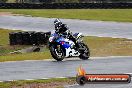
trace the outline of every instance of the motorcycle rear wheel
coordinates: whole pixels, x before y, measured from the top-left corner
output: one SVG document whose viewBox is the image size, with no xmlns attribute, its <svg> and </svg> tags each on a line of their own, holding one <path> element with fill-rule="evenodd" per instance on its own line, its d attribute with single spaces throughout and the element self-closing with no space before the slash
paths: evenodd
<svg viewBox="0 0 132 88">
<path fill-rule="evenodd" d="M 83 43 L 80 44 L 81 48 L 82 48 L 86 49 L 82 52 L 81 53 L 79 56 L 79 58 L 83 60 L 87 60 L 90 56 L 90 51 L 87 45 Z"/>
</svg>

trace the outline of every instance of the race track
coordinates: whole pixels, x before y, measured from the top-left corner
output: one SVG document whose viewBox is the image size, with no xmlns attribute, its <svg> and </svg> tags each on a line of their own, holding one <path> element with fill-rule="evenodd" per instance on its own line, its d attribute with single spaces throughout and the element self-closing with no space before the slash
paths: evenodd
<svg viewBox="0 0 132 88">
<path fill-rule="evenodd" d="M 115 22 L 111 22 L 97 21 L 80 20 L 70 19 L 61 19 L 64 23 L 68 24 L 69 27 L 72 32 L 80 32 L 84 34 L 85 35 L 94 36 L 109 37 L 126 38 L 132 39 L 132 23 Z M 21 30 L 36 31 L 51 31 L 54 29 L 53 20 L 54 22 L 55 18 L 49 18 L 33 17 L 16 16 L 0 16 L 0 28 L 15 29 Z"/>
<path fill-rule="evenodd" d="M 0 63 L 0 81 L 18 80 L 33 79 L 51 78 L 60 77 L 72 77 L 76 76 L 77 72 L 77 68 L 81 65 L 83 66 L 87 73 L 132 73 L 132 68 L 131 70 L 132 64 L 132 57 L 99 57 L 97 58 L 91 58 L 88 60 L 79 60 L 78 58 L 62 61 L 64 62 L 57 62 L 53 60 L 45 61 L 26 61 L 12 62 L 8 62 Z"/>
<path fill-rule="evenodd" d="M 20 80 L 31 79 L 42 79 L 60 77 L 71 77 L 76 76 L 77 72 L 77 69 L 81 64 L 87 73 L 104 73 L 102 74 L 109 73 L 132 73 L 132 57 L 127 56 L 129 57 L 101 57 L 95 58 L 91 57 L 90 60 L 86 60 L 84 61 L 77 58 L 73 59 L 75 60 L 69 59 L 62 62 L 57 62 L 53 60 L 41 61 L 28 61 L 10 62 L 6 62 L 0 63 L 0 81 Z M 127 23 L 119 22 L 121 23 L 113 22 L 94 21 L 80 20 L 66 19 L 62 19 L 62 21 L 68 25 L 72 32 L 80 32 L 86 35 L 93 36 L 110 37 L 125 38 L 132 39 L 132 23 Z M 11 29 L 25 30 L 32 31 L 51 31 L 55 28 L 53 24 L 54 18 L 48 18 L 34 17 L 14 16 L 0 16 L 0 28 Z M 106 84 L 99 84 L 94 85 L 92 84 L 83 86 L 83 88 L 132 88 L 132 83 L 128 84 L 116 85 Z M 80 88 L 80 86 L 76 85 L 72 86 L 69 86 L 69 88 Z"/>
<path fill-rule="evenodd" d="M 102 84 L 85 84 L 84 86 L 80 86 L 76 84 L 74 85 L 69 86 L 65 86 L 65 88 L 132 88 L 132 82 L 128 84 L 120 84 L 122 83 L 116 84 L 104 84 L 106 83 Z"/>
</svg>

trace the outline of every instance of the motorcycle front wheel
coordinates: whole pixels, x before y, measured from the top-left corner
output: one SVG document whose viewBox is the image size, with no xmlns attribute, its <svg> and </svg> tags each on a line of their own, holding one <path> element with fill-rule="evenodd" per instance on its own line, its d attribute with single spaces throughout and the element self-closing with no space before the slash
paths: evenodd
<svg viewBox="0 0 132 88">
<path fill-rule="evenodd" d="M 62 61 L 64 59 L 65 55 L 64 51 L 61 47 L 60 45 L 52 45 L 54 46 L 50 46 L 50 52 L 53 58 L 58 61 Z"/>
</svg>

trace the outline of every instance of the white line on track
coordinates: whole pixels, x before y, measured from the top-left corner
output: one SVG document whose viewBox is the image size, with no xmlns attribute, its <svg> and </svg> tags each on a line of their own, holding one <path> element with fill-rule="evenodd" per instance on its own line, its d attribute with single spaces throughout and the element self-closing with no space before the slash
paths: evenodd
<svg viewBox="0 0 132 88">
<path fill-rule="evenodd" d="M 28 81 L 29 80 L 29 81 L 32 80 L 42 80 L 51 79 L 53 78 L 42 78 L 40 79 L 24 79 Z M 20 80 L 7 80 L 5 81 L 0 81 L 1 82 L 7 82 L 18 81 L 22 81 Z M 72 78 L 70 77 L 54 77 L 54 79 L 57 78 Z"/>
<path fill-rule="evenodd" d="M 131 57 L 132 59 L 132 56 L 108 56 L 104 57 L 91 57 L 88 59 L 108 59 L 119 58 L 123 57 L 121 58 Z M 28 62 L 37 61 L 35 62 L 40 61 L 56 61 L 53 59 L 46 59 L 42 60 L 30 60 L 16 61 L 10 61 L 0 62 L 1 63 L 8 63 L 21 62 Z M 69 60 L 81 60 L 78 58 L 72 57 L 74 58 L 66 58 L 62 61 Z"/>
<path fill-rule="evenodd" d="M 53 78 L 43 78 L 39 79 L 24 79 L 28 81 L 29 80 L 42 80 L 51 79 Z M 0 81 L 1 82 L 7 82 L 16 81 L 20 81 L 18 80 L 7 80 L 5 81 Z M 53 77 L 56 78 L 73 78 L 71 77 Z M 123 73 L 126 74 L 130 74 L 132 78 L 132 73 Z M 75 85 L 76 85 L 76 84 L 75 83 Z"/>
</svg>

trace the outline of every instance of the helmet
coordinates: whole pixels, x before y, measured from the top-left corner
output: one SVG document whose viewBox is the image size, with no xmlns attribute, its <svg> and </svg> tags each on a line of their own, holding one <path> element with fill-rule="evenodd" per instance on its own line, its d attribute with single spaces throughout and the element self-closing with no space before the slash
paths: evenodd
<svg viewBox="0 0 132 88">
<path fill-rule="evenodd" d="M 62 23 L 59 19 L 56 19 L 54 22 L 55 27 L 59 27 Z"/>
<path fill-rule="evenodd" d="M 54 24 L 54 25 L 59 23 L 63 23 L 59 20 L 61 19 L 55 19 Z"/>
</svg>

